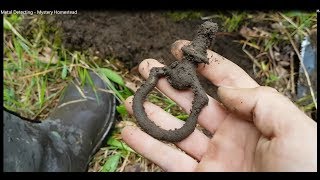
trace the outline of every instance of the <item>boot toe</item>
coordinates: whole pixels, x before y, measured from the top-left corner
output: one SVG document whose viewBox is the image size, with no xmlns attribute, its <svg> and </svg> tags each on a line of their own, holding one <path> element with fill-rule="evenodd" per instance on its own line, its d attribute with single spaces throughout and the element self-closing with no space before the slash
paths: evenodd
<svg viewBox="0 0 320 180">
<path fill-rule="evenodd" d="M 107 86 L 99 76 L 92 72 L 89 73 L 94 84 L 94 88 L 88 83 L 86 83 L 82 86 L 79 85 L 78 81 L 74 81 L 67 86 L 63 96 L 61 98 L 56 109 L 51 113 L 48 119 L 50 121 L 55 121 L 55 126 L 53 129 L 61 134 L 64 139 L 67 143 L 75 147 L 69 147 L 74 150 L 73 154 L 87 154 L 84 156 L 90 156 L 95 152 L 96 152 L 114 124 L 115 120 L 116 100 L 115 96 L 111 93 L 99 90 L 100 89 L 108 90 Z M 76 152 L 75 150 L 77 145 L 80 145 L 80 152 Z"/>
</svg>

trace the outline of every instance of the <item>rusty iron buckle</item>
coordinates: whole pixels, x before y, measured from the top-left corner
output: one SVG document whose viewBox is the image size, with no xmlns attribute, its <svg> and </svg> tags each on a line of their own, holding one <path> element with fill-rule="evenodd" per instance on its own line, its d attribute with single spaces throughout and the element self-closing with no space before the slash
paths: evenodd
<svg viewBox="0 0 320 180">
<path fill-rule="evenodd" d="M 162 67 L 153 67 L 150 72 L 149 76 L 144 84 L 137 90 L 133 99 L 133 112 L 139 126 L 148 134 L 157 139 L 172 142 L 178 142 L 188 137 L 194 130 L 196 126 L 198 117 L 203 107 L 205 107 L 208 103 L 208 98 L 197 77 L 196 70 L 199 63 L 209 64 L 209 61 L 207 57 L 207 50 L 215 37 L 215 33 L 217 32 L 218 28 L 217 24 L 210 21 L 206 21 L 198 28 L 196 37 L 193 40 L 191 44 L 182 48 L 182 51 L 184 55 L 182 61 L 176 61 L 168 66 Z M 154 89 L 160 77 L 165 77 L 173 88 L 180 90 L 191 89 L 194 94 L 194 98 L 192 104 L 192 108 L 189 116 L 185 123 L 181 128 L 172 130 L 165 130 L 159 127 L 147 117 L 143 104 L 148 94 Z"/>
</svg>

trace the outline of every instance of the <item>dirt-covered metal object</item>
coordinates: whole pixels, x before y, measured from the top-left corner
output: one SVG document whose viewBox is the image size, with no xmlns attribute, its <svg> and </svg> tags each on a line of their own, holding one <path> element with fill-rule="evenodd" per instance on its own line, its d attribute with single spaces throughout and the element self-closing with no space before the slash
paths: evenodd
<svg viewBox="0 0 320 180">
<path fill-rule="evenodd" d="M 196 70 L 199 63 L 209 64 L 206 51 L 215 37 L 215 33 L 217 32 L 218 28 L 217 24 L 206 20 L 198 29 L 197 34 L 191 44 L 182 48 L 184 55 L 182 61 L 174 61 L 171 65 L 163 67 L 155 67 L 151 69 L 149 76 L 145 83 L 139 88 L 135 94 L 133 101 L 133 113 L 140 127 L 147 133 L 157 139 L 172 142 L 178 142 L 188 137 L 194 130 L 196 126 L 198 117 L 203 107 L 205 107 L 208 103 L 208 98 L 197 77 Z M 189 117 L 181 128 L 172 130 L 165 130 L 159 127 L 147 117 L 143 104 L 149 92 L 154 88 L 161 77 L 165 77 L 174 89 L 182 90 L 191 89 L 194 94 L 194 98 L 192 104 L 192 108 Z"/>
</svg>

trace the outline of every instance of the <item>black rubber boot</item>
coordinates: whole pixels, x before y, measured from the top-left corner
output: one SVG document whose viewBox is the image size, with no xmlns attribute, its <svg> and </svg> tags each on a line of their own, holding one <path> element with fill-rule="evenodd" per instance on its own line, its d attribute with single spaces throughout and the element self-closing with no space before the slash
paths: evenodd
<svg viewBox="0 0 320 180">
<path fill-rule="evenodd" d="M 97 90 L 96 95 L 88 82 L 84 87 L 80 87 L 75 80 L 66 89 L 63 96 L 60 100 L 58 107 L 51 114 L 48 119 L 40 123 L 32 123 L 22 120 L 18 117 L 4 111 L 4 171 L 75 171 L 80 172 L 86 170 L 91 157 L 97 150 L 115 122 L 115 114 L 116 100 L 113 94 Z M 96 88 L 107 89 L 106 85 L 96 74 L 90 73 L 93 82 Z"/>
</svg>

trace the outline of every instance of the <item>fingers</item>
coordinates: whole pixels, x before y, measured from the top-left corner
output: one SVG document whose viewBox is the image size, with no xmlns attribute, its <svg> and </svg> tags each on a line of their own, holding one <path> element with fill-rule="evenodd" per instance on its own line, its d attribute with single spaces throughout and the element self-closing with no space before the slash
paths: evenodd
<svg viewBox="0 0 320 180">
<path fill-rule="evenodd" d="M 181 50 L 182 47 L 185 46 L 186 46 L 191 44 L 191 41 L 183 40 L 178 40 L 172 44 L 171 47 L 171 52 L 174 56 L 176 59 L 181 60 L 182 60 L 183 56 L 183 54 Z"/>
<path fill-rule="evenodd" d="M 122 130 L 121 135 L 124 141 L 137 152 L 158 165 L 165 171 L 193 171 L 198 163 L 192 158 L 186 154 L 163 143 L 153 138 L 139 129 L 134 127 L 127 126 Z"/>
<path fill-rule="evenodd" d="M 182 141 L 177 143 L 176 144 L 176 145 L 190 155 L 200 161 L 207 148 L 210 139 L 201 132 L 200 131 L 196 129 L 191 135 Z M 148 118 L 153 121 L 162 128 L 167 130 L 177 128 L 181 128 L 184 123 L 183 121 L 179 120 L 170 114 L 164 111 L 159 107 L 147 101 L 144 105 Z M 125 102 L 125 104 L 126 108 L 130 114 L 133 114 L 132 105 L 132 101 L 133 97 L 131 95 Z"/>
<path fill-rule="evenodd" d="M 198 118 L 198 123 L 203 127 L 212 133 L 216 130 L 219 125 L 225 118 L 227 114 L 225 110 L 221 104 L 214 99 L 212 97 L 208 96 L 209 99 L 208 106 L 204 107 L 201 112 Z M 193 94 L 191 90 L 180 91 L 173 88 L 168 82 L 165 78 L 160 78 L 157 84 L 157 88 L 165 94 L 179 105 L 189 114 L 192 106 Z M 150 71 L 153 67 L 163 67 L 164 65 L 153 59 L 146 59 L 140 63 L 139 68 L 140 73 L 145 79 L 148 78 Z M 212 116 L 213 114 L 215 116 L 212 118 L 207 118 Z"/>
<path fill-rule="evenodd" d="M 252 170 L 252 162 L 254 162 L 255 155 L 257 142 L 260 136 L 260 134 L 256 128 L 254 127 L 253 123 L 243 120 L 233 115 L 229 115 L 224 122 L 219 128 L 214 135 L 209 145 L 208 150 L 197 167 L 196 171 L 248 171 Z"/>
<path fill-rule="evenodd" d="M 198 71 L 200 73 L 214 84 L 218 86 L 225 86 L 243 88 L 251 88 L 259 86 L 244 70 L 229 60 L 214 52 L 210 50 L 207 50 L 207 56 L 209 59 L 209 64 L 207 65 L 202 64 L 198 66 Z M 184 40 L 177 40 L 172 46 L 171 52 L 178 60 L 182 60 L 182 52 L 181 48 L 185 45 L 189 45 L 190 41 Z"/>
<path fill-rule="evenodd" d="M 301 119 L 304 120 L 309 118 L 302 112 L 287 98 L 279 93 L 275 89 L 268 87 L 261 87 L 244 89 L 235 89 L 222 87 L 218 87 L 218 95 L 225 106 L 232 112 L 244 117 L 244 119 L 248 119 L 254 122 L 256 126 L 261 132 L 264 135 L 271 138 L 271 137 L 283 135 L 284 133 L 288 133 L 288 130 L 292 130 L 295 123 Z"/>
</svg>

